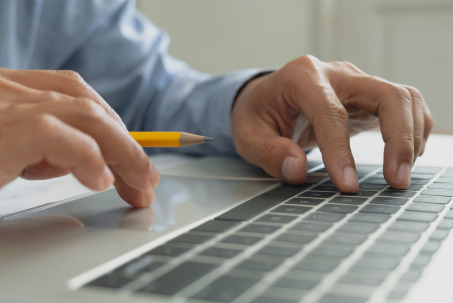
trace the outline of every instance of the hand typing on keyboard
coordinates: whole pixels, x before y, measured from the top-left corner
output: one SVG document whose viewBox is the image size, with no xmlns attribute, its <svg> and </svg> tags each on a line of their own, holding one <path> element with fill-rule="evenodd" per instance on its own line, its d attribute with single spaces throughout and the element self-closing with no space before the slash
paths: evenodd
<svg viewBox="0 0 453 303">
<path fill-rule="evenodd" d="M 297 184 L 303 183 L 307 175 L 307 164 L 304 149 L 318 146 L 322 152 L 324 164 L 333 183 L 343 192 L 352 193 L 359 189 L 354 160 L 350 148 L 349 137 L 380 125 L 385 146 L 384 157 L 384 178 L 395 189 L 406 189 L 410 184 L 411 168 L 417 157 L 422 155 L 433 124 L 430 112 L 418 90 L 412 87 L 393 83 L 366 74 L 348 62 L 322 62 L 311 56 L 304 56 L 290 62 L 276 72 L 259 77 L 249 82 L 240 93 L 233 108 L 231 119 L 233 137 L 238 153 L 246 160 L 253 164 L 260 166 L 271 175 L 287 182 Z"/>
</svg>

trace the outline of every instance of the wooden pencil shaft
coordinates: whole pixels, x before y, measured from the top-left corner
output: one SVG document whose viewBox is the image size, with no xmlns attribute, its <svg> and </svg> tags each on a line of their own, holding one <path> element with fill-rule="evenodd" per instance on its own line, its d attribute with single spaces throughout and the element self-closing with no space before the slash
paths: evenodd
<svg viewBox="0 0 453 303">
<path fill-rule="evenodd" d="M 180 132 L 130 132 L 129 134 L 143 147 L 183 147 L 198 144 L 205 143 L 213 139 L 202 136 Z"/>
</svg>

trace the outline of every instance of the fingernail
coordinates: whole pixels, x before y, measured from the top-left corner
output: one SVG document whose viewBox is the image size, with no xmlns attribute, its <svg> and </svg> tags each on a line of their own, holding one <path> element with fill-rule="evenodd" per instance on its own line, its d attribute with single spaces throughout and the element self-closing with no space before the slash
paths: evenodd
<svg viewBox="0 0 453 303">
<path fill-rule="evenodd" d="M 342 183 L 346 186 L 347 186 L 354 190 L 358 188 L 358 179 L 356 169 L 350 166 L 345 166 L 344 169 L 342 179 Z"/>
<path fill-rule="evenodd" d="M 104 166 L 104 167 L 102 179 L 102 184 L 104 189 L 108 188 L 111 184 L 112 185 L 115 179 L 113 174 L 107 165 Z"/>
<path fill-rule="evenodd" d="M 284 161 L 282 167 L 282 174 L 285 180 L 295 183 L 297 180 L 300 172 L 299 171 L 298 167 L 299 159 L 295 157 L 291 156 L 287 156 Z"/>
<path fill-rule="evenodd" d="M 404 162 L 400 164 L 396 177 L 399 181 L 408 186 L 410 185 L 411 181 L 411 173 L 412 165 L 408 163 Z"/>
</svg>

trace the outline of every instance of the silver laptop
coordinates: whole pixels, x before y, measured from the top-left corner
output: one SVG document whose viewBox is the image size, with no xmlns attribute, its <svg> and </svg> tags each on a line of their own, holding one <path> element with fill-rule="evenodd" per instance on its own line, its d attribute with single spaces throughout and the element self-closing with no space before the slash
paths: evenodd
<svg viewBox="0 0 453 303">
<path fill-rule="evenodd" d="M 412 173 L 412 182 L 409 190 L 393 190 L 384 180 L 381 167 L 376 165 L 356 165 L 361 188 L 357 194 L 342 194 L 330 181 L 323 166 L 312 163 L 306 183 L 300 186 L 283 184 L 233 159 L 194 161 L 188 166 L 171 170 L 161 178 L 152 207 L 144 209 L 132 209 L 119 197 L 114 189 L 46 205 L 2 218 L 0 226 L 0 284 L 1 302 L 189 302 L 280 303 L 313 302 L 325 303 L 394 302 L 451 302 L 453 277 L 453 238 L 448 234 L 453 227 L 453 169 L 445 167 L 415 167 Z"/>
</svg>

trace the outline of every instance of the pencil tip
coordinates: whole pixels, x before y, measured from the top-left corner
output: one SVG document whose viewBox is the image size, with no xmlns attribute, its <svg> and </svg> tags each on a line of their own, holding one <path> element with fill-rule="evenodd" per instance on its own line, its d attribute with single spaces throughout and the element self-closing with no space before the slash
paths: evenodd
<svg viewBox="0 0 453 303">
<path fill-rule="evenodd" d="M 213 141 L 213 138 L 205 137 L 205 140 L 206 142 Z"/>
</svg>

